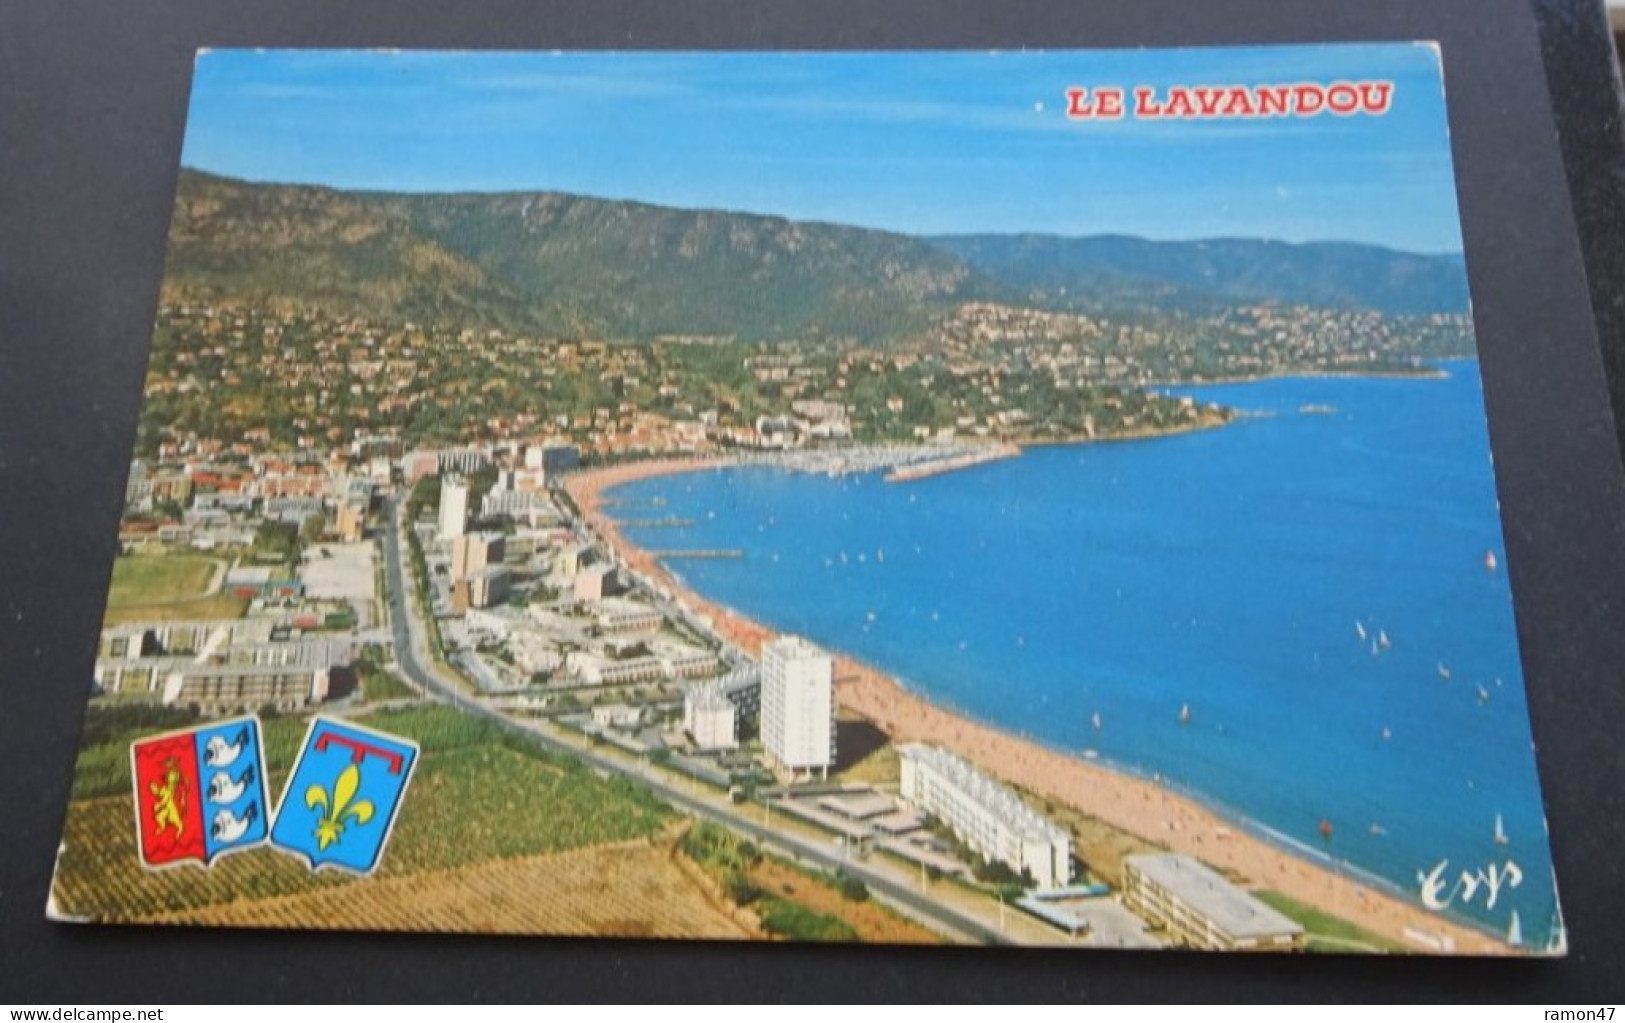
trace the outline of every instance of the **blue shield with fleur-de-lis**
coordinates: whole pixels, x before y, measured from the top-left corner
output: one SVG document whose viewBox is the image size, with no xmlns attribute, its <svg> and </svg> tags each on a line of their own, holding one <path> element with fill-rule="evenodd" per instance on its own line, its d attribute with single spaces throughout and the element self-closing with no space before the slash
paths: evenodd
<svg viewBox="0 0 1625 1023">
<path fill-rule="evenodd" d="M 270 838 L 273 846 L 305 859 L 313 869 L 331 866 L 365 874 L 378 867 L 403 800 L 419 753 L 416 743 L 344 721 L 318 716 L 311 723 L 293 771 L 284 790 Z"/>
</svg>

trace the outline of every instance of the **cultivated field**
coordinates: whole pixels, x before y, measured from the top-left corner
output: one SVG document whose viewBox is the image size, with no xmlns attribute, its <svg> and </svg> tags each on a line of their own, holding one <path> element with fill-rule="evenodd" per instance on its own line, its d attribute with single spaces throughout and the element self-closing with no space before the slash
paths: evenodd
<svg viewBox="0 0 1625 1023">
<path fill-rule="evenodd" d="M 188 865 L 154 873 L 141 868 L 137 854 L 128 773 L 128 745 L 132 738 L 178 726 L 123 719 L 92 709 L 86 735 L 98 740 L 82 752 L 53 891 L 55 911 L 68 917 L 123 921 L 189 914 L 211 906 L 294 896 L 438 872 L 494 868 L 506 861 L 653 837 L 662 833 L 674 818 L 653 796 L 624 779 L 602 779 L 573 759 L 553 756 L 505 736 L 498 727 L 441 706 L 368 715 L 368 725 L 417 740 L 424 751 L 380 870 L 373 881 L 330 873 L 311 874 L 300 860 L 264 847 L 225 857 L 210 870 Z M 282 718 L 265 721 L 265 743 L 270 789 L 277 797 L 305 731 L 303 718 Z"/>
<path fill-rule="evenodd" d="M 847 925 L 859 941 L 896 944 L 909 943 L 941 944 L 944 939 L 876 903 L 872 898 L 855 900 L 844 895 L 825 881 L 817 880 L 776 860 L 763 858 L 749 872 L 750 880 L 771 896 L 795 903 L 814 913 L 834 917 Z"/>
<path fill-rule="evenodd" d="M 556 854 L 477 864 L 453 870 L 426 872 L 295 896 L 219 905 L 156 917 L 161 922 L 263 927 L 447 931 L 659 938 L 738 939 L 761 937 L 715 896 L 677 866 L 671 841 L 664 838 L 602 845 Z"/>
</svg>

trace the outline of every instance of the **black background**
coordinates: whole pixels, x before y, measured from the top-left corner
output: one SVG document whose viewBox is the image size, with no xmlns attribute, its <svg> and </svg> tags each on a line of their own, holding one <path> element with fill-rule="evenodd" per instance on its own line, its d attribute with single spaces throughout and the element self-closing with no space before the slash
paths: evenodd
<svg viewBox="0 0 1625 1023">
<path fill-rule="evenodd" d="M 1619 106 L 1602 6 L 1568 0 L 1459 0 L 1285 3 L 1220 0 L 790 2 L 520 2 L 516 0 L 286 0 L 254 4 L 203 0 L 0 0 L 0 1003 L 638 999 L 1490 1000 L 1550 1003 L 1619 1000 L 1625 951 L 1625 509 L 1604 365 L 1625 380 L 1625 251 Z M 158 283 L 196 46 L 375 46 L 453 48 L 969 48 L 1166 46 L 1433 38 L 1442 44 L 1466 244 L 1520 630 L 1571 951 L 1567 960 L 1502 962 L 1346 957 L 1249 958 L 1172 953 L 860 948 L 83 927 L 48 923 L 43 913 L 112 556 Z"/>
</svg>

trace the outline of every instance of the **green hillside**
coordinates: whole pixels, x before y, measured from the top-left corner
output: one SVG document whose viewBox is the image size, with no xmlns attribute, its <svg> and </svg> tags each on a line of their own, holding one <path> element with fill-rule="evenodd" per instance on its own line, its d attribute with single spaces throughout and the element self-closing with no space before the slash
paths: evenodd
<svg viewBox="0 0 1625 1023">
<path fill-rule="evenodd" d="M 421 195 L 343 192 L 327 188 L 250 184 L 183 170 L 178 192 L 165 284 L 165 301 L 240 301 L 266 307 L 313 304 L 335 312 L 468 326 L 513 328 L 562 336 L 642 338 L 660 334 L 733 335 L 749 341 L 843 336 L 865 341 L 895 337 L 925 327 L 932 315 L 966 299 L 998 296 L 1001 290 L 950 253 L 903 235 L 753 215 L 673 209 L 549 193 Z"/>
<path fill-rule="evenodd" d="M 183 170 L 179 184 L 165 283 L 165 302 L 223 302 L 273 309 L 295 307 L 460 328 L 495 328 L 566 338 L 646 339 L 660 335 L 726 336 L 746 341 L 849 339 L 865 344 L 908 337 L 966 301 L 989 300 L 1044 309 L 1130 315 L 1140 312 L 1212 314 L 1237 305 L 1262 303 L 1406 315 L 1466 312 L 1467 288 L 1461 257 L 1420 255 L 1346 243 L 1303 245 L 1249 239 L 1172 242 L 1105 236 L 982 235 L 923 239 L 885 231 L 715 210 L 688 210 L 554 193 L 390 194 L 244 182 Z"/>
</svg>

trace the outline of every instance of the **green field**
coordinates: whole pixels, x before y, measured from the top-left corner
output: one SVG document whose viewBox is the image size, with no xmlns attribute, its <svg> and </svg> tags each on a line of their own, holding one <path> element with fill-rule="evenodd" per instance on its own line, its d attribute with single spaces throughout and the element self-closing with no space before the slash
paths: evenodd
<svg viewBox="0 0 1625 1023">
<path fill-rule="evenodd" d="M 767 931 L 793 941 L 830 942 L 849 942 L 858 940 L 858 934 L 844 921 L 830 914 L 820 913 L 799 904 L 771 895 L 763 895 L 753 906 Z"/>
<path fill-rule="evenodd" d="M 1352 951 L 1373 952 L 1407 952 L 1412 950 L 1399 943 L 1366 930 L 1338 917 L 1323 912 L 1275 891 L 1262 891 L 1253 893 L 1261 900 L 1304 927 L 1309 951 L 1342 952 Z"/>
<path fill-rule="evenodd" d="M 218 563 L 207 557 L 185 554 L 164 555 L 119 557 L 115 560 L 108 602 L 109 608 L 180 601 L 205 595 Z"/>
<path fill-rule="evenodd" d="M 390 672 L 369 666 L 362 666 L 359 670 L 361 681 L 361 688 L 364 699 L 373 703 L 394 700 L 415 699 L 419 697 L 418 693 Z"/>
<path fill-rule="evenodd" d="M 647 790 L 623 779 L 603 779 L 574 759 L 544 752 L 492 724 L 448 708 L 433 706 L 365 716 L 368 726 L 417 740 L 423 753 L 377 877 L 386 878 L 652 836 L 673 817 Z M 185 722 L 136 720 L 127 709 L 122 718 L 93 707 L 86 720 L 89 743 L 81 752 L 54 890 L 57 908 L 67 914 L 112 921 L 129 920 L 237 900 L 300 894 L 342 884 L 366 883 L 334 872 L 312 874 L 301 861 L 265 847 L 222 858 L 208 871 L 190 866 L 154 873 L 141 868 L 136 850 L 129 783 L 129 744 L 132 739 L 181 726 Z M 308 724 L 303 717 L 264 720 L 267 766 L 272 800 L 277 799 Z"/>
<path fill-rule="evenodd" d="M 227 618 L 240 617 L 247 603 L 243 600 L 220 593 L 208 592 L 216 570 L 224 566 L 214 559 L 194 554 L 120 556 L 115 560 L 104 620 L 106 626 L 133 621 Z"/>
</svg>

